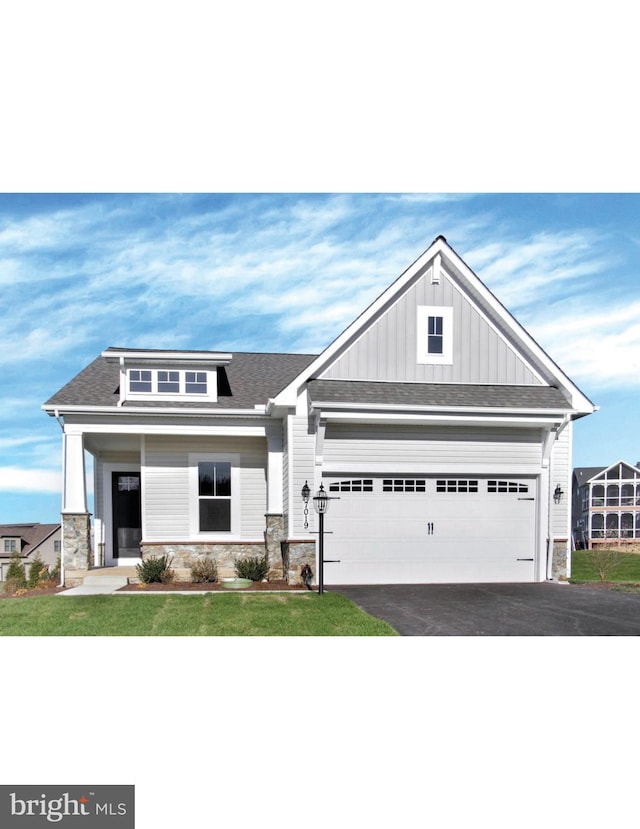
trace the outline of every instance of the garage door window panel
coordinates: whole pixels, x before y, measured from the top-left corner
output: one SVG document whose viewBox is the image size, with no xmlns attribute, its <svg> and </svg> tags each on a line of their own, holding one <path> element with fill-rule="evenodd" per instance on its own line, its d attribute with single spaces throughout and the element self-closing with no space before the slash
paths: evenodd
<svg viewBox="0 0 640 829">
<path fill-rule="evenodd" d="M 383 479 L 383 492 L 408 493 L 415 493 L 426 492 L 426 479 Z"/>
<path fill-rule="evenodd" d="M 478 493 L 479 480 L 463 479 L 438 479 L 436 482 L 436 493 L 443 493 L 455 494 L 459 493 Z"/>
</svg>

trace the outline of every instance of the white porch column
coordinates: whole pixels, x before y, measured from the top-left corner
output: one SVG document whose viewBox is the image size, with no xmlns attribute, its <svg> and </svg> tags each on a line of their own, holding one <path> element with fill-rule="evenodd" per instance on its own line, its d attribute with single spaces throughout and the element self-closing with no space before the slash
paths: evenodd
<svg viewBox="0 0 640 829">
<path fill-rule="evenodd" d="M 64 582 L 69 586 L 82 582 L 83 574 L 89 569 L 91 558 L 91 535 L 90 516 L 87 510 L 83 433 L 70 433 L 64 432 L 63 439 L 63 469 L 62 540 L 63 553 L 62 558 L 62 570 Z"/>
<path fill-rule="evenodd" d="M 83 434 L 63 434 L 63 454 L 64 476 L 63 499 L 62 512 L 78 514 L 87 512 L 86 483 Z"/>
<path fill-rule="evenodd" d="M 270 514 L 283 514 L 283 439 L 281 434 L 267 434 L 268 454 L 267 479 L 267 512 Z"/>
</svg>

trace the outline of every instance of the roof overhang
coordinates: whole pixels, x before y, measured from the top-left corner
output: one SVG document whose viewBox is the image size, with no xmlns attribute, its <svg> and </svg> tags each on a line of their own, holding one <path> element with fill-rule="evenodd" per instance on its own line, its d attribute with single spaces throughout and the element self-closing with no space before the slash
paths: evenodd
<svg viewBox="0 0 640 829">
<path fill-rule="evenodd" d="M 106 349 L 101 355 L 109 362 L 121 364 L 152 365 L 166 365 L 171 364 L 190 365 L 197 364 L 201 365 L 220 366 L 228 365 L 231 361 L 233 355 L 228 352 L 190 351 L 175 351 L 123 350 Z"/>
</svg>

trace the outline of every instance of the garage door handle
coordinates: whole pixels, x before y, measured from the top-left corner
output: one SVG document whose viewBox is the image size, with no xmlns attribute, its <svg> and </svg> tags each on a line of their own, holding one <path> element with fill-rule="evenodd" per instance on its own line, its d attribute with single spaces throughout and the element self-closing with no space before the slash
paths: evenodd
<svg viewBox="0 0 640 829">
<path fill-rule="evenodd" d="M 517 561 L 534 561 L 534 558 L 517 558 Z"/>
</svg>

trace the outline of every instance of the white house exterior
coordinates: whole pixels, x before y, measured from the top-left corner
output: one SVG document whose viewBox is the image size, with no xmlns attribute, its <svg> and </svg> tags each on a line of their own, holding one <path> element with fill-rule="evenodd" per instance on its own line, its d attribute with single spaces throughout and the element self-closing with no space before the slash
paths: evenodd
<svg viewBox="0 0 640 829">
<path fill-rule="evenodd" d="M 570 570 L 571 449 L 573 422 L 595 408 L 440 236 L 409 268 L 320 355 L 130 350 L 110 347 L 42 407 L 62 424 L 64 452 L 63 541 L 65 567 L 70 580 L 93 566 L 129 564 L 147 555 L 170 552 L 178 569 L 203 555 L 215 555 L 224 573 L 238 556 L 268 552 L 272 576 L 297 581 L 305 562 L 317 573 L 317 515 L 304 507 L 300 493 L 306 481 L 314 492 L 322 485 L 333 498 L 326 519 L 324 584 L 535 581 L 566 578 Z M 85 450 L 93 455 L 95 502 L 92 550 L 84 471 Z"/>
</svg>

